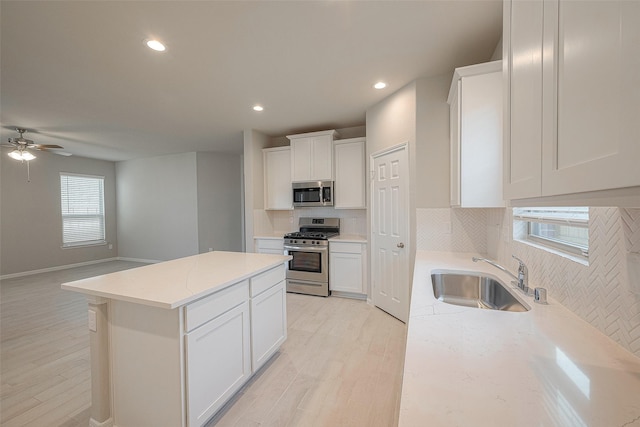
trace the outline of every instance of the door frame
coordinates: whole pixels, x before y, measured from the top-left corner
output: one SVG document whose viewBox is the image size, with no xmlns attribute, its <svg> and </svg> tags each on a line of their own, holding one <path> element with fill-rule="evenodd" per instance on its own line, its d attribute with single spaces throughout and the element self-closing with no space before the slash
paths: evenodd
<svg viewBox="0 0 640 427">
<path fill-rule="evenodd" d="M 375 208 L 374 201 L 375 203 L 373 183 L 375 176 L 374 162 L 376 158 L 401 150 L 405 150 L 406 156 L 406 168 L 405 172 L 407 177 L 406 182 L 406 215 L 405 219 L 407 228 L 406 246 L 407 260 L 406 268 L 407 286 L 406 319 L 401 321 L 407 323 L 410 305 L 413 273 L 410 268 L 413 264 L 412 256 L 414 255 L 411 216 L 411 164 L 410 149 L 411 145 L 409 141 L 405 141 L 374 152 L 369 155 L 368 179 L 370 204 L 368 219 L 369 226 L 368 230 L 370 245 L 370 249 L 368 254 L 369 274 L 369 297 L 368 302 L 375 307 L 373 286 L 375 274 L 372 261 L 376 248 L 376 242 L 373 231 L 373 223 Z"/>
</svg>

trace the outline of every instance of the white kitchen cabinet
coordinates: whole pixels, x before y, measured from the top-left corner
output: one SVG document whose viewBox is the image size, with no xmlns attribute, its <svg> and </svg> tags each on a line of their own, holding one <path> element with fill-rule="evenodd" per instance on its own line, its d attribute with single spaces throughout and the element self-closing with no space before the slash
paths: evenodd
<svg viewBox="0 0 640 427">
<path fill-rule="evenodd" d="M 367 275 L 366 270 L 367 249 L 365 243 L 330 241 L 329 248 L 329 270 L 330 274 L 329 283 L 329 287 L 331 292 L 363 295 L 367 293 L 366 286 Z"/>
<path fill-rule="evenodd" d="M 278 147 L 274 148 L 263 149 L 264 183 L 264 201 L 266 210 L 288 210 L 293 209 L 292 197 L 291 174 L 291 151 L 290 147 Z"/>
<path fill-rule="evenodd" d="M 640 185 L 640 89 L 640 1 L 608 1 L 544 0 L 544 52 L 554 52 L 543 58 L 543 146 L 542 195 L 562 194 L 636 186 Z"/>
<path fill-rule="evenodd" d="M 337 134 L 336 130 L 329 130 L 286 136 L 290 140 L 291 150 L 291 180 L 294 182 L 333 180 L 333 141 Z"/>
<path fill-rule="evenodd" d="M 251 314 L 252 318 L 251 329 L 252 368 L 255 373 L 278 349 L 287 337 L 286 296 L 286 290 L 285 281 L 281 280 L 270 288 L 252 297 L 251 304 Z"/>
<path fill-rule="evenodd" d="M 276 254 L 280 255 L 284 254 L 284 239 L 282 238 L 277 239 L 267 238 L 255 238 L 255 253 Z"/>
<path fill-rule="evenodd" d="M 512 199 L 563 195 L 640 186 L 640 169 L 637 165 L 640 154 L 640 121 L 638 117 L 640 106 L 640 47 L 640 2 L 618 1 L 537 0 L 533 1 L 505 1 L 504 6 L 504 51 L 506 79 L 505 150 L 505 197 Z"/>
<path fill-rule="evenodd" d="M 199 426 L 204 424 L 248 379 L 251 375 L 251 355 L 250 314 L 249 304 L 246 300 L 239 305 L 222 314 L 211 312 L 212 319 L 186 335 L 186 345 L 188 414 L 189 426 Z"/>
<path fill-rule="evenodd" d="M 334 141 L 334 163 L 335 167 L 334 200 L 334 208 L 339 209 L 366 209 L 365 186 L 365 138 L 353 138 Z"/>
<path fill-rule="evenodd" d="M 479 208 L 504 206 L 502 186 L 503 181 L 502 140 L 503 125 L 502 118 L 502 64 L 500 60 L 488 63 L 458 68 L 455 71 L 448 100 L 450 107 L 450 145 L 451 175 L 450 189 L 451 205 L 455 207 L 466 207 Z"/>
</svg>

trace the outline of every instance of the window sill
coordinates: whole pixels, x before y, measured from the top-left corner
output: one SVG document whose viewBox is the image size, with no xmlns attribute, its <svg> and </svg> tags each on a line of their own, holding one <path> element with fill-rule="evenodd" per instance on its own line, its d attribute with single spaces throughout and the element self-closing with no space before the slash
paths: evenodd
<svg viewBox="0 0 640 427">
<path fill-rule="evenodd" d="M 99 246 L 106 246 L 108 242 L 104 241 L 103 241 L 98 242 L 80 243 L 62 245 L 61 248 L 64 249 L 68 249 L 83 248 Z"/>
<path fill-rule="evenodd" d="M 512 239 L 517 242 L 525 244 L 545 251 L 550 253 L 567 259 L 585 266 L 589 266 L 589 260 L 586 258 L 564 252 L 560 250 L 534 242 L 530 240 L 516 238 Z"/>
</svg>

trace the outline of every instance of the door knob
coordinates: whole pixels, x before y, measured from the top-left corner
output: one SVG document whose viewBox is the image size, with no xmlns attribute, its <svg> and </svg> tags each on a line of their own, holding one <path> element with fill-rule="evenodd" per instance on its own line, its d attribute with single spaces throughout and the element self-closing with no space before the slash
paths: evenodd
<svg viewBox="0 0 640 427">
<path fill-rule="evenodd" d="M 398 243 L 397 246 L 399 248 L 404 248 L 404 243 L 400 242 L 402 243 Z"/>
</svg>

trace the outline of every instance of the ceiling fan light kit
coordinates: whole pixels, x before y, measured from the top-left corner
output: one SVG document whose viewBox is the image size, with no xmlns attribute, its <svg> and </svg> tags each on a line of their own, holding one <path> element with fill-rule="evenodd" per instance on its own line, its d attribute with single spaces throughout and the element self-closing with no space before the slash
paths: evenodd
<svg viewBox="0 0 640 427">
<path fill-rule="evenodd" d="M 32 160 L 36 158 L 36 156 L 30 153 L 19 149 L 16 149 L 7 154 L 12 158 L 20 161 L 28 161 Z"/>
</svg>

